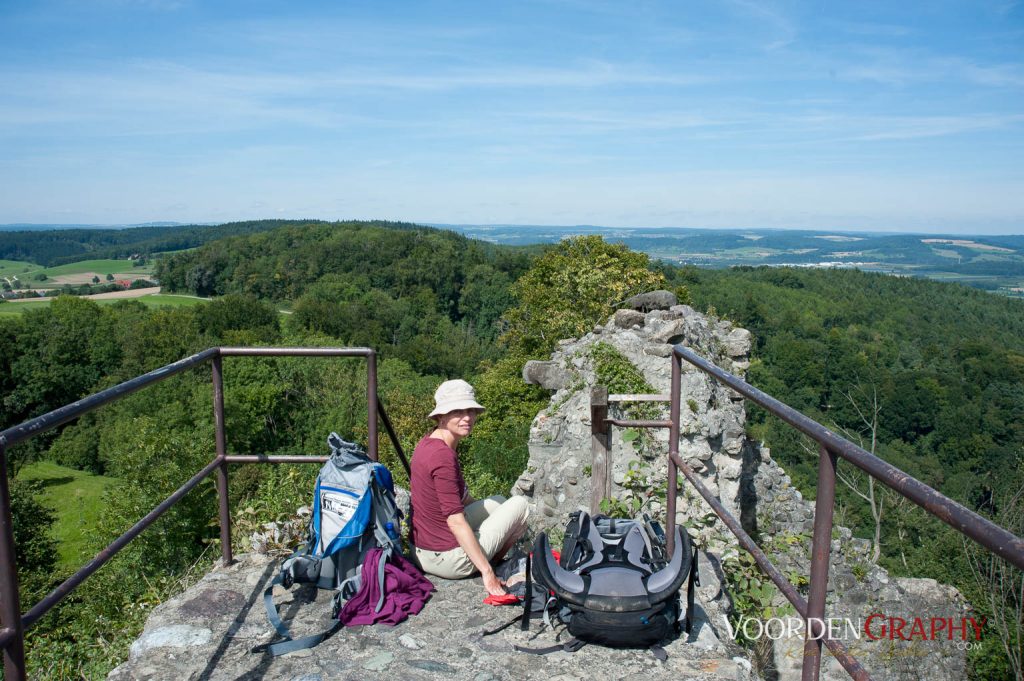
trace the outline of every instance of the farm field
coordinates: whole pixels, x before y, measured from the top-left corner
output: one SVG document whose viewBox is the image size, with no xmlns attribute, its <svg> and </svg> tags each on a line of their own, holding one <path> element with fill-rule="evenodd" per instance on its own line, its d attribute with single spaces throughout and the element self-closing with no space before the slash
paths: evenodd
<svg viewBox="0 0 1024 681">
<path fill-rule="evenodd" d="M 20 276 L 26 273 L 38 271 L 41 267 L 35 264 L 22 261 L 6 260 L 0 258 L 0 277 Z"/>
<path fill-rule="evenodd" d="M 151 308 L 166 307 L 185 307 L 210 302 L 206 299 L 191 296 L 157 293 L 152 293 L 143 296 L 128 298 L 107 298 L 101 299 L 89 298 L 101 305 L 111 305 L 126 299 L 136 300 Z M 0 316 L 13 316 L 21 314 L 28 310 L 40 309 L 49 305 L 52 298 L 26 301 L 11 301 L 0 305 Z"/>
<path fill-rule="evenodd" d="M 24 286 L 38 289 L 58 288 L 64 284 L 78 285 L 91 282 L 93 277 L 97 275 L 104 283 L 108 274 L 117 279 L 133 280 L 152 276 L 154 266 L 150 264 L 135 268 L 130 260 L 97 259 L 81 261 L 49 268 L 45 268 L 37 264 L 23 261 L 0 260 L 0 277 L 10 278 L 16 275 Z M 35 279 L 40 273 L 45 274 L 47 278 L 41 281 Z"/>
<path fill-rule="evenodd" d="M 103 492 L 115 484 L 115 479 L 85 472 L 44 461 L 40 461 L 24 466 L 19 472 L 19 479 L 41 481 L 43 486 L 41 502 L 56 513 L 56 521 L 54 525 L 54 537 L 57 541 L 61 566 L 70 569 L 78 568 L 91 557 L 86 534 L 99 523 Z"/>
</svg>

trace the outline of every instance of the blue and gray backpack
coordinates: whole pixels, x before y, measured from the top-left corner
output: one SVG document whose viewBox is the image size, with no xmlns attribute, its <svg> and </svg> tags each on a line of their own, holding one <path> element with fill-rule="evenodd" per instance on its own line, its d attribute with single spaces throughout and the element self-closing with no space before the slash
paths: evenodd
<svg viewBox="0 0 1024 681">
<path fill-rule="evenodd" d="M 362 447 L 344 440 L 332 432 L 328 439 L 331 456 L 321 469 L 316 481 L 312 514 L 305 543 L 283 563 L 279 573 L 263 595 L 269 619 L 284 640 L 266 647 L 274 656 L 316 645 L 335 630 L 337 623 L 325 632 L 293 640 L 287 626 L 282 622 L 272 599 L 273 586 L 280 585 L 287 589 L 294 584 L 313 584 L 319 588 L 335 590 L 334 613 L 335 618 L 341 605 L 359 591 L 362 565 L 366 554 L 373 548 L 383 548 L 387 554 L 380 564 L 382 569 L 388 554 L 402 554 L 401 525 L 402 512 L 396 504 L 391 473 L 384 465 L 370 460 Z M 383 569 L 378 577 L 383 581 Z"/>
</svg>

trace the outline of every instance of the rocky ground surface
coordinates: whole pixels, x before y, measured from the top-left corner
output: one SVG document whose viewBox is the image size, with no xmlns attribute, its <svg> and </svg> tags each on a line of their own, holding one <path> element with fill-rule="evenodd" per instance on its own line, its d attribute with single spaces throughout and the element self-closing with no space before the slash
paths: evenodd
<svg viewBox="0 0 1024 681">
<path fill-rule="evenodd" d="M 494 681 L 543 678 L 555 681 L 667 679 L 713 681 L 757 679 L 739 648 L 719 641 L 707 621 L 700 617 L 692 633 L 664 645 L 669 659 L 661 663 L 648 650 L 618 650 L 589 645 L 574 653 L 559 652 L 541 656 L 514 651 L 513 646 L 543 647 L 569 639 L 561 626 L 552 631 L 536 620 L 525 633 L 516 624 L 486 638 L 482 633 L 513 620 L 519 609 L 482 604 L 484 591 L 479 579 L 452 581 L 434 579 L 437 591 L 423 611 L 400 625 L 344 628 L 316 647 L 274 658 L 260 648 L 276 638 L 262 604 L 263 591 L 274 575 L 277 562 L 261 554 L 245 554 L 232 566 L 216 569 L 183 594 L 157 608 L 131 650 L 130 659 L 107 676 L 112 681 L 181 679 L 214 681 L 272 679 L 297 681 L 423 679 Z M 330 593 L 297 586 L 286 592 L 278 586 L 275 601 L 297 637 L 329 626 Z"/>
</svg>

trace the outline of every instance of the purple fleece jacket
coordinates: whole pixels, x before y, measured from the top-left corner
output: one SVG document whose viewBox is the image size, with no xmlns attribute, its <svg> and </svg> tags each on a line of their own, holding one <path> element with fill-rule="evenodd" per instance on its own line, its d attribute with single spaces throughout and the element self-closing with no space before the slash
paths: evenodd
<svg viewBox="0 0 1024 681">
<path fill-rule="evenodd" d="M 362 566 L 360 591 L 345 603 L 339 614 L 340 621 L 347 626 L 365 625 L 379 623 L 395 625 L 405 620 L 408 616 L 420 613 L 435 588 L 417 569 L 397 552 L 385 565 L 384 596 L 383 606 L 379 612 L 374 612 L 381 597 L 378 579 L 378 565 L 384 550 L 376 548 L 369 551 Z"/>
</svg>

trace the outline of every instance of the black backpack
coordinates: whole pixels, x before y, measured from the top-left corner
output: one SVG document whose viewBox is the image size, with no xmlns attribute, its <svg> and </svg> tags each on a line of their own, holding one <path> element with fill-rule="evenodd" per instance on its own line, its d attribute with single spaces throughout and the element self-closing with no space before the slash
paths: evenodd
<svg viewBox="0 0 1024 681">
<path fill-rule="evenodd" d="M 549 607 L 554 609 L 574 639 L 562 645 L 541 649 L 519 649 L 525 652 L 542 653 L 577 649 L 585 643 L 595 643 L 612 647 L 651 648 L 660 659 L 665 657 L 658 644 L 684 630 L 689 634 L 692 624 L 694 586 L 699 584 L 694 547 L 687 533 L 676 527 L 674 555 L 668 557 L 666 537 L 660 525 L 645 515 L 642 520 L 616 519 L 601 515 L 591 518 L 585 511 L 571 513 L 566 529 L 560 560 L 555 562 L 546 533 L 538 535 L 533 548 L 530 591 L 538 588 L 547 592 Z M 688 583 L 685 609 L 680 601 L 679 592 L 684 582 Z M 528 613 L 523 619 L 524 629 L 528 620 Z"/>
</svg>

